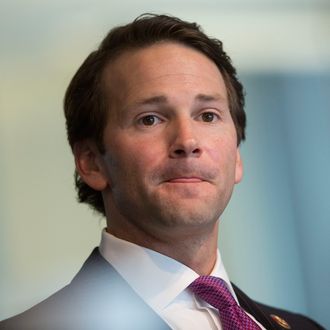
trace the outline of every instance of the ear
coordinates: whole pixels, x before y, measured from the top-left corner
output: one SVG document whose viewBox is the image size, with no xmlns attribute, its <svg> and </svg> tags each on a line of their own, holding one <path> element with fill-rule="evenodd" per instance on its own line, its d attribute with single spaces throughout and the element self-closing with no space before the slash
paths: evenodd
<svg viewBox="0 0 330 330">
<path fill-rule="evenodd" d="M 105 190 L 108 184 L 108 181 L 104 164 L 102 157 L 96 145 L 92 141 L 88 140 L 84 140 L 76 143 L 73 148 L 73 152 L 75 160 L 76 169 L 79 175 L 85 183 L 95 190 L 100 191 Z"/>
<path fill-rule="evenodd" d="M 239 183 L 242 179 L 243 175 L 243 165 L 241 157 L 239 148 L 237 148 L 236 158 L 235 173 L 235 184 Z"/>
</svg>

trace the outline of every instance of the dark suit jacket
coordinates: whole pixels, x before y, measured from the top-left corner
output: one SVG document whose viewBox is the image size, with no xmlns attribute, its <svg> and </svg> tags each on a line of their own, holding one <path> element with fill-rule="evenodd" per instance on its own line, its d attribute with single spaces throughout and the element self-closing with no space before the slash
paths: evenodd
<svg viewBox="0 0 330 330">
<path fill-rule="evenodd" d="M 168 325 L 133 291 L 127 283 L 116 271 L 100 254 L 97 247 L 84 264 L 82 268 L 74 278 L 71 283 L 39 304 L 16 316 L 0 322 L 0 329 L 26 330 L 30 329 L 37 330 L 60 330 L 64 329 L 71 330 L 100 330 L 104 329 L 127 330 L 139 329 L 144 330 L 154 330 L 169 329 Z M 266 329 L 283 330 L 269 315 L 273 314 L 278 315 L 287 321 L 293 329 L 303 330 L 308 329 L 324 329 L 313 321 L 303 316 L 259 304 L 253 301 L 235 286 L 233 286 L 241 306 L 258 320 Z"/>
</svg>

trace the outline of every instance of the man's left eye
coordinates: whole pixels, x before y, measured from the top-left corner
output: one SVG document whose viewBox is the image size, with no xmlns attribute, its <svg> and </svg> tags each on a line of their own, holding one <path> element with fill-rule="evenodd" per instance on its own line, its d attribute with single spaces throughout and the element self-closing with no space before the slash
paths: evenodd
<svg viewBox="0 0 330 330">
<path fill-rule="evenodd" d="M 213 122 L 217 120 L 218 119 L 218 115 L 212 112 L 205 112 L 201 114 L 201 120 L 204 122 Z"/>
</svg>

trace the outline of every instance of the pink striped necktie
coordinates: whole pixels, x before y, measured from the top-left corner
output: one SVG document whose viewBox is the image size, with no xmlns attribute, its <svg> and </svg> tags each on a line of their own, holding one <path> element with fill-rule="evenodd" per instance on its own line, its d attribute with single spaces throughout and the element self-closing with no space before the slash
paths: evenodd
<svg viewBox="0 0 330 330">
<path fill-rule="evenodd" d="M 228 289 L 224 281 L 220 278 L 212 276 L 201 276 L 188 286 L 192 292 L 212 306 L 218 309 L 223 330 L 262 330 L 244 311 L 237 303 Z"/>
</svg>

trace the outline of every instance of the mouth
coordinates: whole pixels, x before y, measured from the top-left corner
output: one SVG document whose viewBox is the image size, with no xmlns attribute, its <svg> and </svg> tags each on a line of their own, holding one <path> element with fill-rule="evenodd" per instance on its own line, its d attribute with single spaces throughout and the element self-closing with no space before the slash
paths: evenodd
<svg viewBox="0 0 330 330">
<path fill-rule="evenodd" d="M 165 181 L 165 182 L 172 183 L 179 183 L 177 184 L 184 183 L 198 183 L 206 181 L 202 178 L 196 177 L 176 177 Z"/>
<path fill-rule="evenodd" d="M 173 184 L 200 184 L 205 183 L 214 184 L 217 175 L 217 171 L 211 168 L 209 169 L 202 168 L 195 166 L 185 166 L 176 164 L 164 169 L 160 169 L 160 171 L 155 172 L 155 180 L 160 184 L 164 183 Z"/>
</svg>

